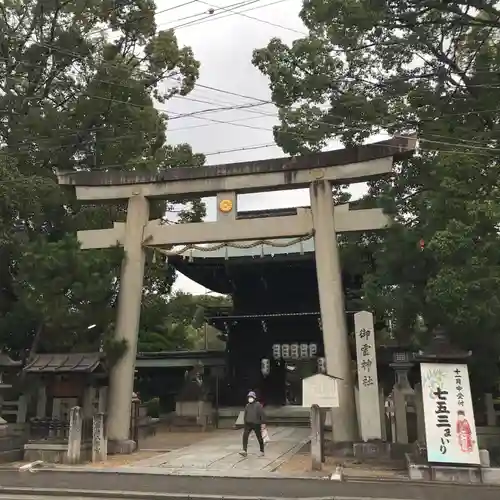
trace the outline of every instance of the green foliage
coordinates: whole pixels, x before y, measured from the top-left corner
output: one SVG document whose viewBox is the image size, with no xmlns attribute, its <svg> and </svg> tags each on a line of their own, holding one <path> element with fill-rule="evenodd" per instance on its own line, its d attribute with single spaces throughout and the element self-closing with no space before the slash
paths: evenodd
<svg viewBox="0 0 500 500">
<path fill-rule="evenodd" d="M 48 242 L 40 238 L 33 242 L 24 245 L 13 288 L 17 300 L 3 318 L 2 329 L 13 337 L 6 343 L 11 346 L 16 345 L 18 352 L 31 344 L 21 334 L 29 335 L 33 329 L 43 331 L 38 348 L 46 352 L 62 352 L 71 351 L 76 348 L 86 350 L 98 350 L 100 336 L 113 322 L 113 307 L 116 300 L 117 290 L 116 276 L 122 257 L 122 249 L 98 250 L 87 253 L 79 251 L 79 246 L 74 236 L 67 236 L 55 242 Z M 18 325 L 28 322 L 32 326 L 25 329 L 18 329 Z M 96 327 L 88 329 L 94 323 Z"/>
<path fill-rule="evenodd" d="M 147 414 L 147 416 L 154 418 L 158 418 L 160 414 L 160 399 L 157 397 L 155 397 L 146 402 Z"/>
<path fill-rule="evenodd" d="M 372 2 L 365 0 L 306 0 L 300 15 L 309 31 L 309 36 L 295 41 L 289 46 L 274 38 L 267 47 L 254 52 L 253 62 L 269 78 L 274 103 L 279 107 L 280 124 L 274 130 L 276 141 L 287 152 L 293 154 L 320 149 L 334 136 L 347 145 L 361 143 L 375 133 L 401 134 L 416 133 L 419 138 L 420 152 L 412 158 L 398 163 L 393 177 L 371 183 L 366 201 L 374 200 L 395 217 L 396 227 L 382 235 L 360 235 L 351 237 L 344 250 L 350 259 L 367 251 L 375 256 L 366 276 L 365 299 L 376 312 L 392 318 L 397 338 L 405 342 L 424 343 L 429 331 L 438 324 L 445 327 L 459 346 L 473 350 L 482 368 L 474 370 L 474 380 L 485 388 L 494 384 L 500 351 L 499 234 L 500 213 L 499 170 L 500 128 L 499 42 L 500 14 L 496 3 L 487 0 L 447 2 L 405 0 Z M 425 241 L 424 251 L 419 248 L 421 238 Z"/>
<path fill-rule="evenodd" d="M 161 296 L 157 294 L 146 295 L 143 303 L 144 313 L 141 320 L 138 351 L 143 352 L 154 352 L 195 349 L 202 350 L 206 347 L 205 335 L 207 335 L 207 348 L 212 349 L 225 349 L 225 343 L 217 337 L 221 332 L 206 324 L 203 318 L 200 322 L 198 318 L 200 311 L 204 312 L 205 308 L 211 306 L 213 307 L 231 305 L 230 299 L 224 296 L 194 295 L 178 292 L 169 297 Z"/>
<path fill-rule="evenodd" d="M 154 104 L 162 104 L 175 95 L 185 95 L 191 91 L 198 77 L 199 65 L 189 47 L 180 47 L 172 30 L 159 31 L 155 23 L 155 3 L 151 0 L 76 0 L 72 2 L 57 0 L 4 0 L 0 6 L 0 233 L 0 342 L 3 348 L 19 355 L 35 349 L 54 350 L 94 350 L 102 339 L 111 358 L 116 359 L 126 346 L 113 344 L 112 335 L 120 255 L 114 251 L 80 251 L 74 236 L 77 230 L 110 227 L 114 221 L 124 221 L 124 204 L 82 207 L 70 192 L 64 191 L 57 185 L 54 173 L 58 170 L 146 169 L 156 171 L 178 165 L 195 166 L 204 164 L 204 155 L 193 154 L 189 145 L 169 146 L 166 142 L 167 115 Z M 144 286 L 144 293 L 168 294 L 175 277 L 173 269 L 149 261 Z M 183 200 L 180 221 L 200 220 L 205 214 L 205 206 L 199 199 Z M 163 217 L 174 205 L 161 201 L 152 207 L 151 218 Z M 147 305 L 144 311 L 145 318 L 155 310 Z M 94 323 L 98 326 L 89 332 L 88 323 Z"/>
</svg>

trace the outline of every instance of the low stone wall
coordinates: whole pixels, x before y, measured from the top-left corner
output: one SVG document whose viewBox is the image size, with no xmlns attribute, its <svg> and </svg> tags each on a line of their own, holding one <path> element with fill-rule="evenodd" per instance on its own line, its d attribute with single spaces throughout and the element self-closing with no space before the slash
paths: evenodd
<svg viewBox="0 0 500 500">
<path fill-rule="evenodd" d="M 478 444 L 481 449 L 488 449 L 498 447 L 500 447 L 500 427 L 494 427 L 482 426 L 476 428 L 476 431 L 478 440 Z"/>
<path fill-rule="evenodd" d="M 171 422 L 171 427 L 176 427 L 189 428 L 193 430 L 201 430 L 203 431 L 212 426 L 214 422 L 214 410 L 212 405 L 210 402 L 202 401 L 178 401 L 176 404 L 176 409 L 175 414 Z"/>
<path fill-rule="evenodd" d="M 152 436 L 156 435 L 157 429 L 160 422 L 159 418 L 145 417 L 140 419 L 138 427 L 139 440 Z"/>
<path fill-rule="evenodd" d="M 390 443 L 382 441 L 375 441 L 353 443 L 353 453 L 355 457 L 361 460 L 371 459 L 394 460 L 402 460 L 405 458 L 405 454 L 411 451 L 413 445 L 397 443 Z"/>
<path fill-rule="evenodd" d="M 416 481 L 426 481 L 449 482 L 465 484 L 479 484 L 500 485 L 500 468 L 489 467 L 432 465 L 419 463 L 414 457 L 412 453 L 406 453 L 406 460 L 409 479 Z"/>
<path fill-rule="evenodd" d="M 0 463 L 7 463 L 22 460 L 23 454 L 23 447 L 27 440 L 26 429 L 24 424 L 6 424 L 4 420 L 0 418 Z"/>
<path fill-rule="evenodd" d="M 68 455 L 68 443 L 38 443 L 28 443 L 24 445 L 24 451 L 23 460 L 29 462 L 41 460 L 47 463 L 56 464 L 69 464 Z M 82 443 L 81 448 L 81 462 L 91 461 L 92 457 L 92 448 L 90 443 Z"/>
<path fill-rule="evenodd" d="M 0 463 L 7 463 L 22 460 L 23 454 L 23 447 L 26 441 L 25 437 L 21 435 L 14 435 L 10 436 L 0 436 Z"/>
<path fill-rule="evenodd" d="M 178 401 L 176 404 L 176 410 L 175 412 L 178 417 L 198 417 L 202 415 L 211 415 L 213 409 L 212 404 L 208 402 L 190 401 Z"/>
</svg>

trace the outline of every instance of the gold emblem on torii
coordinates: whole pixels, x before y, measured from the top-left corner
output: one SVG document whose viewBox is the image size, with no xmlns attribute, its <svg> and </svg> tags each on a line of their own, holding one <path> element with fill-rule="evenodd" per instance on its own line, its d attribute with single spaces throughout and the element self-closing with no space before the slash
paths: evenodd
<svg viewBox="0 0 500 500">
<path fill-rule="evenodd" d="M 222 213 L 226 213 L 230 212 L 233 208 L 233 204 L 232 200 L 228 199 L 224 199 L 220 201 L 219 205 L 219 209 Z"/>
</svg>

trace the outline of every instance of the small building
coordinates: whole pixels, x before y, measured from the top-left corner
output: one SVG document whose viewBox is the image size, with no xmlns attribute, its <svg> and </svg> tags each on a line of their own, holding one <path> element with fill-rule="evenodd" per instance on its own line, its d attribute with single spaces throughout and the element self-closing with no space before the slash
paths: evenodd
<svg viewBox="0 0 500 500">
<path fill-rule="evenodd" d="M 34 384 L 38 386 L 36 413 L 36 418 L 50 418 L 66 421 L 69 416 L 70 409 L 75 406 L 79 406 L 83 408 L 84 417 L 90 418 L 96 411 L 105 411 L 106 393 L 108 382 L 108 372 L 102 353 L 80 353 L 52 354 L 37 354 L 23 369 L 27 377 L 33 379 Z"/>
</svg>

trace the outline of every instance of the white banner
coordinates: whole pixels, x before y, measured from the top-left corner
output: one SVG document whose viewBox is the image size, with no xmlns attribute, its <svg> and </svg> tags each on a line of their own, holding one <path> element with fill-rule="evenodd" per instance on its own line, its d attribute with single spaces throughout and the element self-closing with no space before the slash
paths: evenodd
<svg viewBox="0 0 500 500">
<path fill-rule="evenodd" d="M 467 364 L 430 363 L 421 363 L 421 373 L 428 462 L 458 464 L 480 464 L 479 453 Z"/>
</svg>

